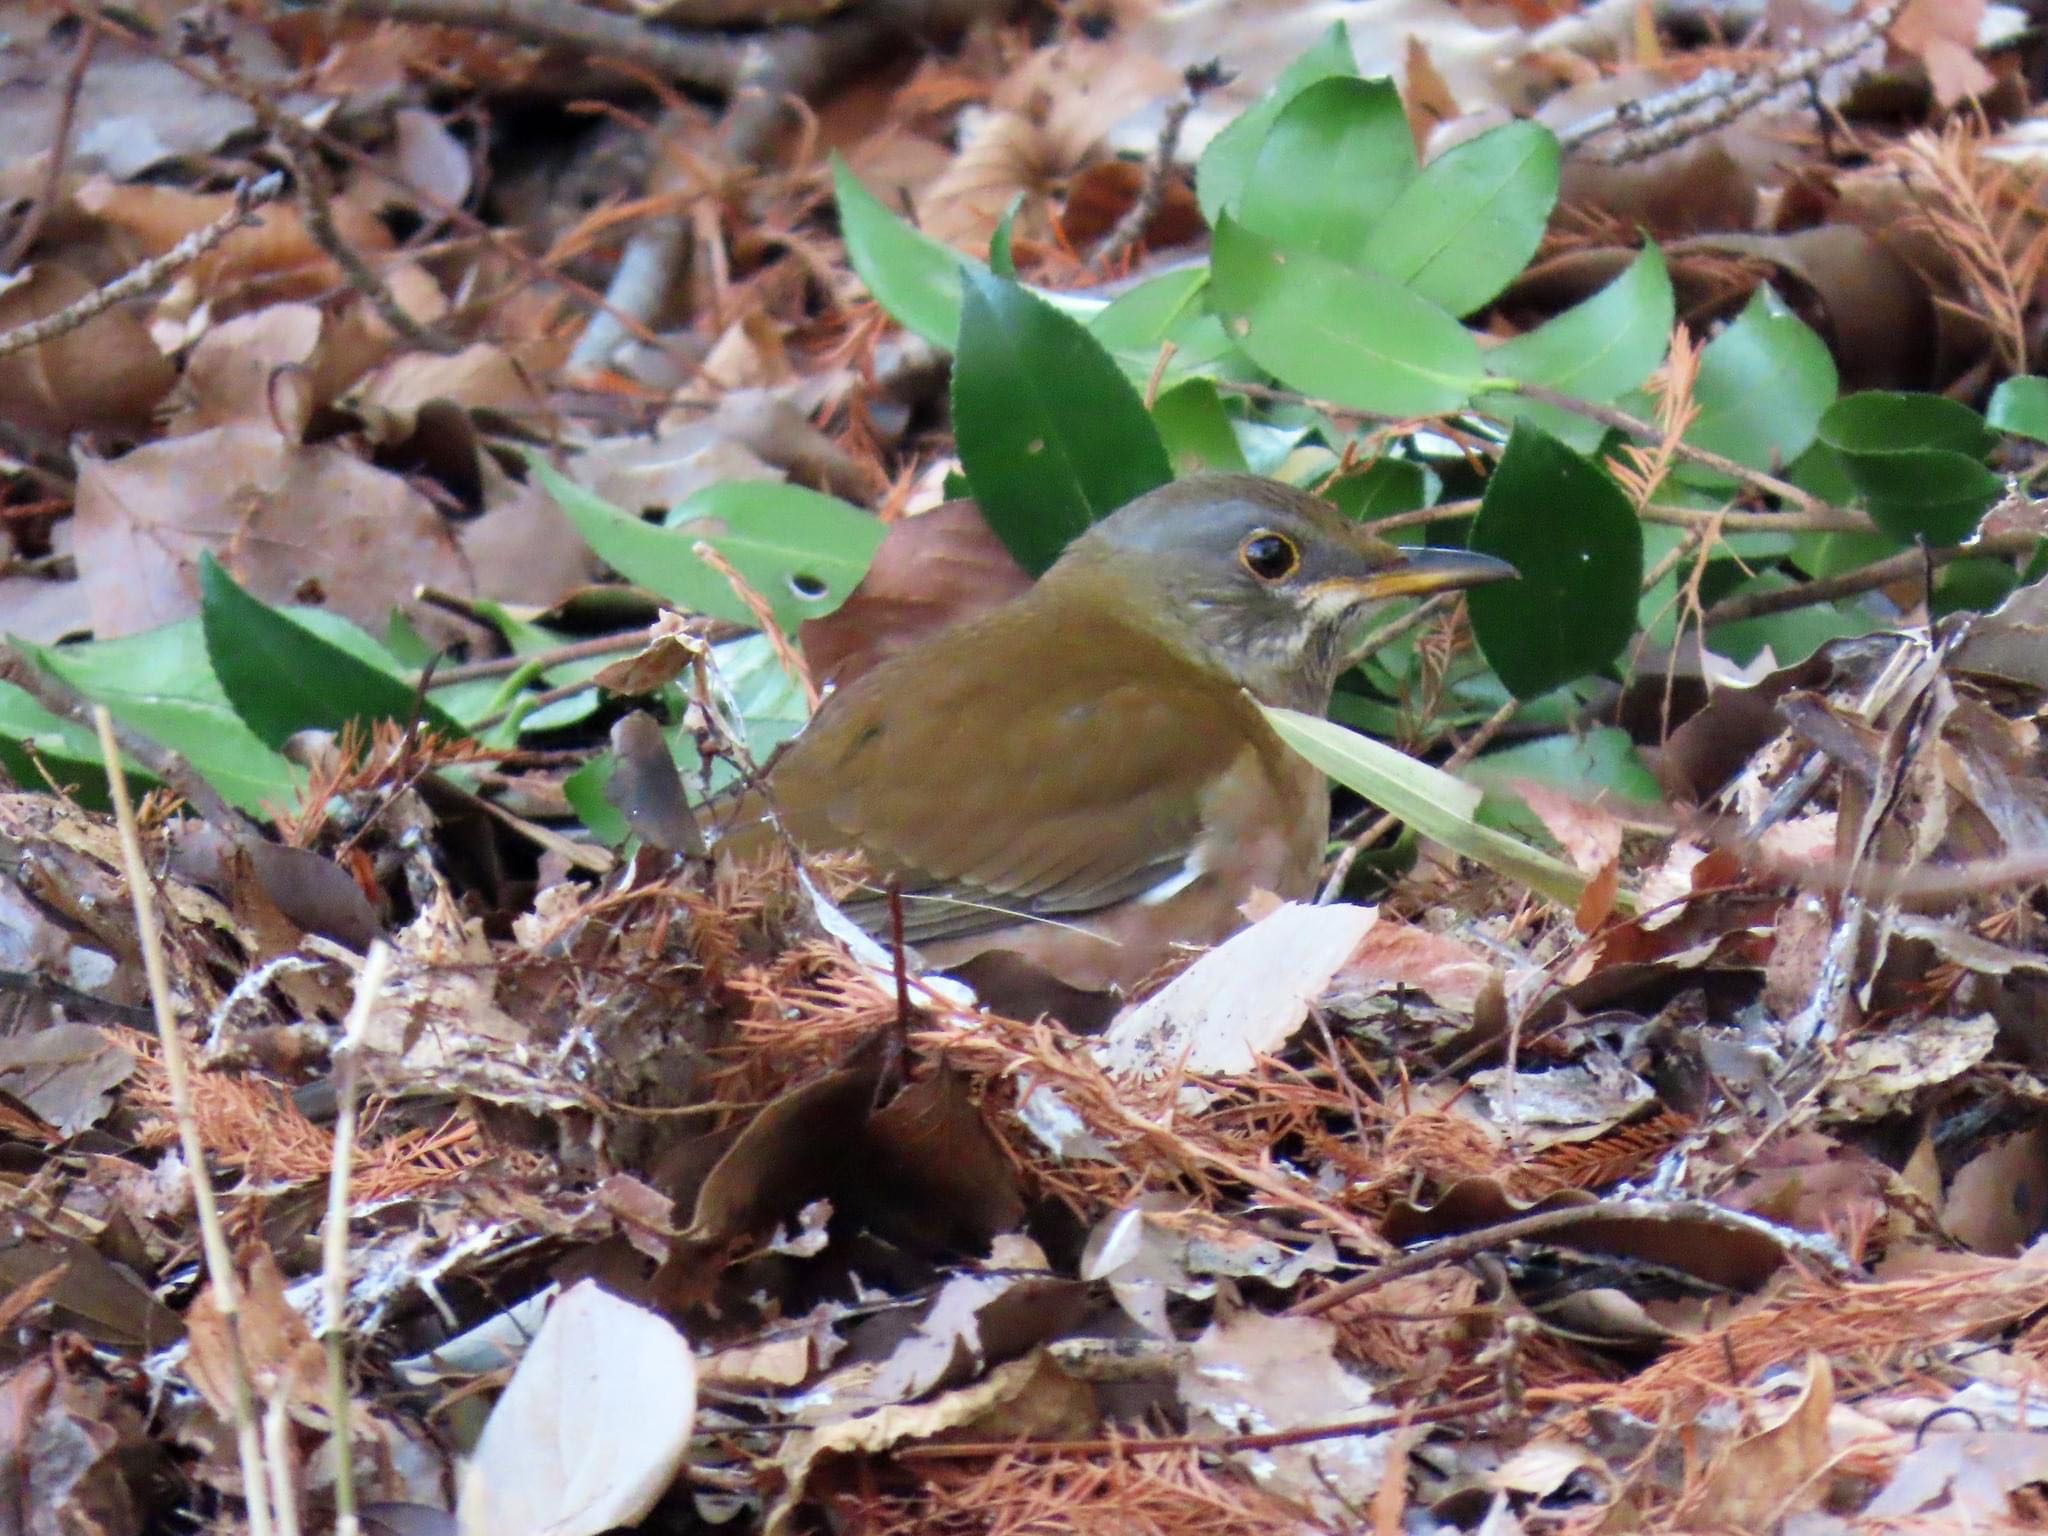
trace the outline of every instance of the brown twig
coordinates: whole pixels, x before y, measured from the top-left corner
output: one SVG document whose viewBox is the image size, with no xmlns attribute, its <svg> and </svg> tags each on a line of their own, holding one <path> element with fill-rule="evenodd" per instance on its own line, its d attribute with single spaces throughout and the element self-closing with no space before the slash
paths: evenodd
<svg viewBox="0 0 2048 1536">
<path fill-rule="evenodd" d="M 1903 10 L 1907 0 L 1889 0 L 1824 42 L 1790 54 L 1766 68 L 1733 78 L 1720 74 L 1704 76 L 1663 95 L 1627 103 L 1587 119 L 1558 135 L 1568 153 L 1611 130 L 1626 130 L 1624 137 L 1599 157 L 1608 164 L 1628 164 L 1691 141 L 1730 124 L 1787 89 L 1847 61 L 1879 39 Z"/>
<path fill-rule="evenodd" d="M 1792 483 L 1719 454 L 1681 441 L 1671 445 L 1671 456 L 1734 480 L 1797 508 L 1807 519 L 1797 531 L 1877 531 L 1866 516 L 1851 510 L 1835 507 Z M 1583 400 L 1539 384 L 1516 383 L 1514 394 L 1574 414 L 1621 432 L 1641 443 L 1664 444 L 1667 435 L 1659 425 L 1612 406 Z M 1795 531 L 1783 514 L 1771 514 L 1770 527 Z M 1666 520 L 1652 513 L 1669 514 L 1673 509 L 1649 507 L 1642 514 L 1648 521 Z"/>
<path fill-rule="evenodd" d="M 532 45 L 560 47 L 628 63 L 655 74 L 715 92 L 730 90 L 739 77 L 747 42 L 722 35 L 684 35 L 624 13 L 614 13 L 566 0 L 349 0 L 348 12 L 392 20 L 495 33 Z"/>
<path fill-rule="evenodd" d="M 2011 531 L 1982 537 L 1971 544 L 1928 550 L 1907 550 L 1835 576 L 1815 580 L 1781 590 L 1738 593 L 1708 608 L 1703 621 L 1709 626 L 1792 611 L 1871 591 L 1893 582 L 1915 578 L 1928 566 L 1940 567 L 1969 558 L 2003 558 L 2031 553 L 2044 537 L 2033 531 Z"/>
<path fill-rule="evenodd" d="M 1174 164 L 1183 127 L 1205 86 L 1192 71 L 1180 95 L 1168 104 L 1152 156 L 1147 162 L 1137 197 L 1098 244 L 1092 259 L 1099 265 L 1113 265 L 1136 248 L 1159 211 Z"/>
<path fill-rule="evenodd" d="M 274 199 L 283 189 L 283 177 L 274 173 L 251 183 L 237 185 L 234 206 L 227 214 L 182 239 L 168 251 L 137 266 L 59 311 L 0 334 L 0 358 L 42 344 L 79 328 L 116 305 L 146 293 L 183 268 L 195 262 L 249 222 L 254 209 Z"/>
<path fill-rule="evenodd" d="M 77 47 L 64 82 L 58 113 L 52 131 L 50 160 L 43 177 L 41 187 L 19 229 L 0 258 L 0 274 L 14 272 L 28 256 L 62 190 L 62 178 L 83 81 L 97 45 L 100 31 L 89 18 L 83 20 Z"/>
<path fill-rule="evenodd" d="M 176 1131 L 201 1231 L 202 1249 L 214 1305 L 222 1324 L 231 1381 L 232 1409 L 251 1536 L 270 1536 L 265 1452 L 255 1410 L 251 1375 L 240 1331 L 240 1284 L 223 1223 L 194 1106 L 185 1042 L 176 1017 L 151 876 L 143 851 L 111 715 L 101 706 L 92 711 L 112 800 Z"/>
</svg>

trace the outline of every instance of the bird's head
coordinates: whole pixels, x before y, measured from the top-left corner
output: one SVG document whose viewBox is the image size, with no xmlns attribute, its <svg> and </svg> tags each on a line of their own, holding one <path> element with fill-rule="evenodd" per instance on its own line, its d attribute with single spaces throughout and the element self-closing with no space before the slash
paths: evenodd
<svg viewBox="0 0 2048 1536">
<path fill-rule="evenodd" d="M 1230 676 L 1266 703 L 1318 710 L 1325 708 L 1349 640 L 1393 600 L 1515 578 L 1515 568 L 1493 557 L 1454 550 L 1399 547 L 1368 535 L 1322 500 L 1274 481 L 1251 475 L 1201 474 L 1177 481 L 1135 499 L 1075 540 L 1043 580 L 1053 586 L 1107 592 L 1134 605 L 1134 617 L 1175 645 Z"/>
</svg>

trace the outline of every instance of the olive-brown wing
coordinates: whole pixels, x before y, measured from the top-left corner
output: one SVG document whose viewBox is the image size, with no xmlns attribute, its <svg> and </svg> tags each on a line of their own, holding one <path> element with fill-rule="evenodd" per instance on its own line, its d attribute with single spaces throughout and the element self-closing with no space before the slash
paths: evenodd
<svg viewBox="0 0 2048 1536">
<path fill-rule="evenodd" d="M 1083 616 L 1061 625 L 1059 645 L 1043 644 L 1044 627 L 1006 610 L 884 665 L 832 700 L 774 769 L 770 789 L 784 827 L 807 848 L 859 850 L 881 880 L 894 880 L 904 894 L 906 936 L 915 942 L 965 935 L 1035 916 L 1072 916 L 1156 889 L 1185 872 L 1200 840 L 1204 790 L 1244 757 L 1247 745 L 1284 752 L 1251 704 L 1232 683 L 1196 667 L 1144 632 Z M 878 927 L 878 913 L 849 906 L 856 919 Z"/>
</svg>

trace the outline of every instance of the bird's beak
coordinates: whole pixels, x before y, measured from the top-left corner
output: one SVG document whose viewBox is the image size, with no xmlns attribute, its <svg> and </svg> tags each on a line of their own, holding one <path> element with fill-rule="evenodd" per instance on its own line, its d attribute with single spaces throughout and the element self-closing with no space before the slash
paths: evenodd
<svg viewBox="0 0 2048 1536">
<path fill-rule="evenodd" d="M 1519 578 L 1519 570 L 1504 560 L 1474 552 L 1437 548 L 1402 549 L 1400 561 L 1358 582 L 1355 588 L 1361 597 L 1376 600 L 1431 594 Z"/>
</svg>

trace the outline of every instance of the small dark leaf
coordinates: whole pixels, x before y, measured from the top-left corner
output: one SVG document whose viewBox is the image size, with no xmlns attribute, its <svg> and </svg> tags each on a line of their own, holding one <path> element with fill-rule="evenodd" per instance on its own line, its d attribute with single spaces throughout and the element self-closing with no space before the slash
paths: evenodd
<svg viewBox="0 0 2048 1536">
<path fill-rule="evenodd" d="M 1522 580 L 1475 589 L 1467 595 L 1473 630 L 1481 652 L 1503 682 L 1519 698 L 1531 698 L 1607 665 L 1619 655 L 1633 634 L 1643 561 L 1641 529 L 1625 496 L 1603 471 L 1540 429 L 1518 424 L 1486 488 L 1469 547 L 1515 563 Z"/>
<path fill-rule="evenodd" d="M 964 274 L 962 323 L 952 385 L 954 424 L 960 456 L 974 495 L 987 522 L 1026 569 L 1038 573 L 1049 566 L 1068 542 L 1099 518 L 1173 477 L 1161 438 L 1136 391 L 1086 328 L 1013 282 L 970 270 Z"/>
<path fill-rule="evenodd" d="M 610 735 L 614 765 L 603 796 L 643 841 L 666 852 L 701 856 L 705 850 L 702 834 L 688 804 L 681 777 L 659 725 L 645 711 L 635 710 L 613 724 Z"/>
<path fill-rule="evenodd" d="M 1982 462 L 1998 441 L 1981 416 L 1959 402 L 1931 394 L 1865 392 L 1838 400 L 1821 419 L 1819 440 L 1834 451 L 1846 476 L 1868 506 L 1872 520 L 1885 532 L 1902 541 L 1920 537 L 1934 544 L 1955 544 L 1966 538 L 2002 492 L 2004 482 Z"/>
</svg>

